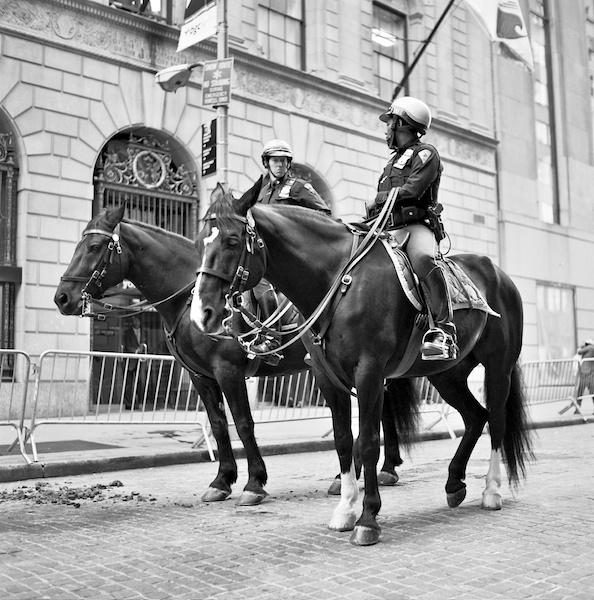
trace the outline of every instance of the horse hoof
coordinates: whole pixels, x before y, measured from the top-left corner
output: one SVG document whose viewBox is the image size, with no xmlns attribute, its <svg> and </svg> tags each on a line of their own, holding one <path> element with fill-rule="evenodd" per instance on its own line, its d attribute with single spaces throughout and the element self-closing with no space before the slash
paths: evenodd
<svg viewBox="0 0 594 600">
<path fill-rule="evenodd" d="M 502 498 L 500 494 L 483 494 L 482 508 L 486 510 L 490 510 L 494 511 L 502 509 Z"/>
<path fill-rule="evenodd" d="M 227 499 L 231 493 L 231 491 L 222 490 L 217 488 L 209 487 L 207 491 L 203 495 L 201 499 L 202 502 L 218 502 L 223 501 Z"/>
<path fill-rule="evenodd" d="M 452 493 L 447 493 L 447 503 L 450 508 L 456 508 L 462 503 L 466 496 L 466 486 L 456 492 Z"/>
<path fill-rule="evenodd" d="M 356 520 L 356 515 L 352 514 L 353 515 L 345 515 L 333 516 L 331 521 L 329 525 L 329 529 L 340 532 L 348 531 L 352 531 L 354 529 Z"/>
<path fill-rule="evenodd" d="M 259 504 L 266 498 L 268 494 L 264 491 L 258 493 L 249 491 L 243 491 L 237 500 L 236 503 L 237 506 L 254 506 Z"/>
<path fill-rule="evenodd" d="M 378 475 L 378 485 L 383 486 L 394 486 L 398 482 L 399 478 L 396 472 L 392 473 L 385 471 L 381 471 Z"/>
<path fill-rule="evenodd" d="M 330 495 L 341 495 L 341 479 L 337 477 L 332 483 L 328 490 L 327 494 Z"/>
<path fill-rule="evenodd" d="M 362 526 L 357 526 L 352 533 L 350 539 L 350 543 L 354 545 L 361 546 L 367 546 L 376 544 L 379 540 L 380 534 L 380 529 L 373 528 Z"/>
</svg>

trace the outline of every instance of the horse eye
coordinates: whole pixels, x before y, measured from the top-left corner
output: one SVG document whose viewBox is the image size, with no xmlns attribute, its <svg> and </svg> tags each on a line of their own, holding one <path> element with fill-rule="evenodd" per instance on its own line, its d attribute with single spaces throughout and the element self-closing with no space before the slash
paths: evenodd
<svg viewBox="0 0 594 600">
<path fill-rule="evenodd" d="M 99 253 L 101 246 L 100 244 L 92 244 L 89 249 L 90 252 L 93 253 Z"/>
<path fill-rule="evenodd" d="M 230 238 L 228 239 L 227 240 L 227 245 L 230 247 L 234 247 L 238 245 L 239 244 L 239 240 L 236 238 Z"/>
</svg>

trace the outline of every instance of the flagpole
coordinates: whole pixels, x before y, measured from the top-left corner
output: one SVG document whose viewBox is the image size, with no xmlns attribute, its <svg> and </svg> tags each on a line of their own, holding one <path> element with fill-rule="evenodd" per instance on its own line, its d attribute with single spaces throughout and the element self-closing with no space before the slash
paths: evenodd
<svg viewBox="0 0 594 600">
<path fill-rule="evenodd" d="M 228 157 L 229 153 L 228 134 L 228 104 L 217 105 L 217 174 L 219 182 L 226 188 L 228 183 Z M 217 0 L 217 60 L 222 60 L 228 58 L 228 35 L 227 12 L 227 0 Z"/>
<path fill-rule="evenodd" d="M 393 95 L 392 100 L 396 99 L 408 81 L 409 77 L 425 51 L 441 24 L 452 7 L 456 0 L 450 0 L 450 1 L 437 22 L 427 39 L 423 43 L 415 58 L 405 73 L 402 79 L 395 89 Z"/>
</svg>

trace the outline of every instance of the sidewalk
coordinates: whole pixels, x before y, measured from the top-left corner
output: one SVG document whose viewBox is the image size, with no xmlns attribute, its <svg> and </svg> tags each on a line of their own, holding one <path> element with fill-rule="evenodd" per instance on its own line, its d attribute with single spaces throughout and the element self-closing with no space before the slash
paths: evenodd
<svg viewBox="0 0 594 600">
<path fill-rule="evenodd" d="M 14 438 L 14 429 L 7 427 L 0 428 L 0 481 L 5 482 L 152 467 L 210 461 L 200 428 L 193 424 L 167 425 L 153 422 L 141 425 L 120 423 L 108 424 L 50 424 L 38 426 L 35 435 L 39 461 L 28 466 L 17 447 L 9 455 L 5 452 Z M 330 418 L 323 419 L 256 424 L 256 436 L 263 455 L 320 451 L 334 449 Z M 530 415 L 534 428 L 553 427 L 580 424 L 585 421 L 571 409 L 559 415 L 566 402 L 530 406 Z M 449 434 L 443 424 L 439 423 L 429 430 L 425 427 L 434 422 L 436 414 L 422 414 L 423 426 L 420 430 L 419 441 L 447 438 Z M 462 433 L 462 421 L 457 412 L 452 410 L 447 420 L 458 436 Z M 594 423 L 592 399 L 584 400 L 582 410 L 589 423 Z M 242 459 L 245 455 L 242 445 L 232 427 L 232 439 L 236 457 Z M 32 459 L 30 444 L 26 449 Z"/>
</svg>

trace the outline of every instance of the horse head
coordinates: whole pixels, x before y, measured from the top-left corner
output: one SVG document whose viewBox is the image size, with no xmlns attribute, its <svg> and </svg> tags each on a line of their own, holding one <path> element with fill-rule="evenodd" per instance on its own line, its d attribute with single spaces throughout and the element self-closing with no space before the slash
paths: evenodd
<svg viewBox="0 0 594 600">
<path fill-rule="evenodd" d="M 240 302 L 242 292 L 255 286 L 264 274 L 266 266 L 266 253 L 263 242 L 259 237 L 250 210 L 257 200 L 262 183 L 262 176 L 251 188 L 237 200 L 218 183 L 211 195 L 211 205 L 204 218 L 204 225 L 195 243 L 201 262 L 197 275 L 197 280 L 190 313 L 192 322 L 203 332 L 214 334 L 222 333 L 224 318 L 230 314 L 229 302 Z"/>
<path fill-rule="evenodd" d="M 82 238 L 75 249 L 73 257 L 63 276 L 54 297 L 54 301 L 63 315 L 70 315 L 82 313 L 84 298 L 89 297 L 100 298 L 107 289 L 121 282 L 126 275 L 127 266 L 120 242 L 118 231 L 125 211 L 125 204 L 120 207 L 112 210 L 106 209 L 99 215 L 90 221 L 83 232 Z"/>
</svg>

